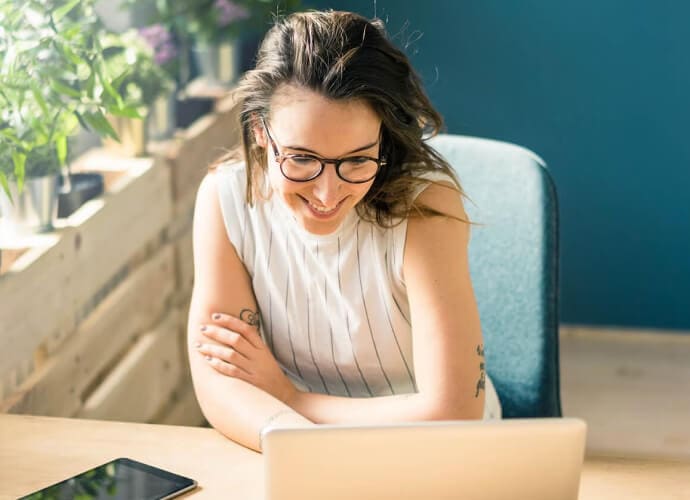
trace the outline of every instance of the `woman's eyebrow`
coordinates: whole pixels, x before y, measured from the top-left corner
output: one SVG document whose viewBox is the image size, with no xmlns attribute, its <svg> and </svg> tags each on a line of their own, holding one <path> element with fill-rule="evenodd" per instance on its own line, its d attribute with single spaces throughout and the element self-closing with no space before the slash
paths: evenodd
<svg viewBox="0 0 690 500">
<path fill-rule="evenodd" d="M 301 146 L 293 145 L 287 145 L 283 148 L 297 150 L 308 152 L 317 156 L 322 156 L 318 153 L 310 149 Z M 378 144 L 380 140 L 377 140 L 372 143 L 353 150 L 343 154 L 342 156 L 349 155 L 360 151 L 368 149 Z"/>
</svg>

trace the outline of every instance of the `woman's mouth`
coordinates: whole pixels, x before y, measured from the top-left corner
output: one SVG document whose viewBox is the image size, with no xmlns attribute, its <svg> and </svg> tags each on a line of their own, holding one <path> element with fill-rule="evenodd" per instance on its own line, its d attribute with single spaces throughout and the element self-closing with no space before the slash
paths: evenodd
<svg viewBox="0 0 690 500">
<path fill-rule="evenodd" d="M 309 209 L 311 213 L 315 218 L 322 219 L 328 219 L 334 216 L 339 210 L 345 200 L 345 199 L 340 201 L 333 207 L 325 207 L 316 205 L 306 199 L 301 197 L 305 204 Z"/>
</svg>

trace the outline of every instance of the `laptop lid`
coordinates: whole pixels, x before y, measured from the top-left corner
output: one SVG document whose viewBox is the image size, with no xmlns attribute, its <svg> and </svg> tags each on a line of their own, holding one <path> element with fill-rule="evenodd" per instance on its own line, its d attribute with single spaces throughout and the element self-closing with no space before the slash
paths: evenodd
<svg viewBox="0 0 690 500">
<path fill-rule="evenodd" d="M 273 429 L 266 432 L 263 439 L 266 500 L 408 499 L 460 499 L 483 500 L 511 499 L 550 500 L 577 500 L 585 446 L 586 424 L 583 420 L 568 418 L 544 419 L 516 419 L 489 421 L 426 422 L 373 426 L 324 425 L 298 429 Z"/>
</svg>

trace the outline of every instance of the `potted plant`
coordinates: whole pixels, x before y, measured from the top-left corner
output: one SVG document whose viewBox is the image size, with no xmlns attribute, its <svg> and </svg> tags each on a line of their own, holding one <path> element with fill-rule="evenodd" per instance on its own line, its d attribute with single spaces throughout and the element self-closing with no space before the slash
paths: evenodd
<svg viewBox="0 0 690 500">
<path fill-rule="evenodd" d="M 176 60 L 175 48 L 171 41 L 165 40 L 163 33 L 147 29 L 138 31 L 131 29 L 120 34 L 104 33 L 101 38 L 105 63 L 110 74 L 114 75 L 113 86 L 122 97 L 126 106 L 137 109 L 143 120 L 126 116 L 112 115 L 109 119 L 121 140 L 120 149 L 135 156 L 146 152 L 146 144 L 149 139 L 160 140 L 171 136 L 175 127 L 174 117 L 175 113 L 175 84 L 170 74 Z"/>
<path fill-rule="evenodd" d="M 118 138 L 105 115 L 139 117 L 137 109 L 127 104 L 113 86 L 114 79 L 106 67 L 99 35 L 104 29 L 94 10 L 95 0 L 24 0 L 20 10 L 14 0 L 0 0 L 0 186 L 0 202 L 6 228 L 12 233 L 49 229 L 55 213 L 57 178 L 67 163 L 68 139 L 80 125 L 103 136 Z M 46 214 L 45 220 L 22 220 L 21 211 L 28 203 L 37 214 Z M 68 175 L 63 189 L 70 193 L 72 186 Z M 40 186 L 34 189 L 34 180 Z"/>
<path fill-rule="evenodd" d="M 189 76 L 198 74 L 212 84 L 228 86 L 235 81 L 245 66 L 245 56 L 242 49 L 242 42 L 248 39 L 258 39 L 263 31 L 269 26 L 272 16 L 281 11 L 288 12 L 296 10 L 300 4 L 300 0 L 187 0 L 183 2 L 172 0 L 155 0 L 156 16 L 153 21 L 168 27 L 179 45 L 182 67 L 181 83 L 186 83 Z M 193 55 L 193 63 L 189 64 L 186 58 L 188 51 Z M 135 0 L 128 0 L 129 5 L 134 4 Z M 136 0 L 137 4 L 142 0 Z"/>
</svg>

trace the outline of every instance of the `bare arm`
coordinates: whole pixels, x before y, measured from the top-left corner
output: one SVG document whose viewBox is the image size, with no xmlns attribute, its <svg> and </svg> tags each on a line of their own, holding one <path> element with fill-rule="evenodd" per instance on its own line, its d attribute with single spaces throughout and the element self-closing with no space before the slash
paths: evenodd
<svg viewBox="0 0 690 500">
<path fill-rule="evenodd" d="M 299 392 L 288 403 L 299 413 L 316 422 L 331 423 L 380 422 L 443 419 L 477 419 L 482 417 L 484 404 L 484 360 L 479 316 L 470 279 L 467 252 L 469 240 L 469 228 L 467 224 L 450 218 L 435 217 L 431 218 L 413 218 L 409 220 L 403 268 L 411 313 L 415 370 L 418 392 L 414 394 L 374 398 L 347 398 Z M 419 201 L 441 211 L 465 218 L 465 213 L 458 193 L 443 186 L 431 185 L 419 196 Z"/>
<path fill-rule="evenodd" d="M 212 313 L 226 312 L 240 318 L 240 312 L 245 309 L 256 312 L 257 308 L 249 276 L 228 238 L 222 217 L 215 180 L 215 172 L 206 176 L 199 189 L 195 210 L 193 236 L 195 280 L 189 314 L 187 344 L 192 376 L 196 395 L 204 415 L 212 426 L 229 438 L 255 450 L 260 450 L 260 432 L 267 425 L 308 425 L 309 421 L 297 413 L 282 401 L 246 381 L 219 373 L 197 348 L 198 343 L 209 344 L 209 339 L 201 334 L 201 326 L 210 324 Z"/>
</svg>

